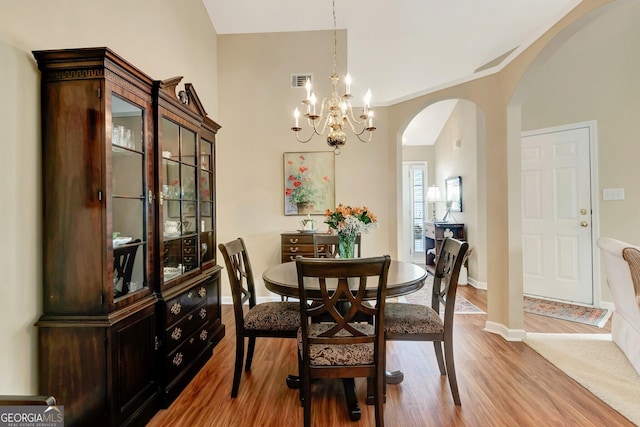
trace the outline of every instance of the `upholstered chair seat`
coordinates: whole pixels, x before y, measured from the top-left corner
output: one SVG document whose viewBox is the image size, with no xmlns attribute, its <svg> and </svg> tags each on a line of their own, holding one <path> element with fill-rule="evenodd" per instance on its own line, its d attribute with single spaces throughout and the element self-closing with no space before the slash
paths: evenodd
<svg viewBox="0 0 640 427">
<path fill-rule="evenodd" d="M 363 343 L 359 344 L 311 344 L 309 351 L 309 363 L 314 366 L 367 365 L 373 365 L 374 361 L 374 347 L 373 343 Z M 309 325 L 309 336 L 316 338 L 333 326 L 334 324 L 314 323 Z M 351 323 L 353 327 L 367 335 L 374 335 L 374 326 L 366 323 Z M 298 343 L 299 351 L 302 352 L 303 348 L 302 329 L 298 330 Z M 335 335 L 345 337 L 350 336 L 345 330 L 341 330 Z"/>
<path fill-rule="evenodd" d="M 268 302 L 256 305 L 247 312 L 244 317 L 244 326 L 245 330 L 260 331 L 289 331 L 297 329 L 300 324 L 300 311 L 298 302 Z"/>
<path fill-rule="evenodd" d="M 385 308 L 385 330 L 387 333 L 400 334 L 419 334 L 444 333 L 444 323 L 438 313 L 430 307 L 418 304 L 388 303 Z"/>
</svg>

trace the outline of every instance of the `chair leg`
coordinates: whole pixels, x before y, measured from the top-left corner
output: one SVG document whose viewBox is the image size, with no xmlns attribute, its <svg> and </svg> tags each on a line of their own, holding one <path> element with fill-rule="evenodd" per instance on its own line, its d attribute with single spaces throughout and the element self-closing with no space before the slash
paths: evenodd
<svg viewBox="0 0 640 427">
<path fill-rule="evenodd" d="M 384 394 L 385 386 L 385 371 L 383 368 L 378 374 L 374 380 L 375 405 L 375 419 L 376 427 L 384 427 L 384 408 L 385 398 Z"/>
<path fill-rule="evenodd" d="M 311 385 L 310 376 L 308 370 L 304 369 L 300 372 L 302 383 L 301 382 L 302 399 L 302 403 L 304 414 L 304 427 L 311 427 Z"/>
<path fill-rule="evenodd" d="M 255 348 L 256 338 L 257 337 L 249 337 L 248 342 L 247 356 L 245 366 L 245 371 L 250 371 L 252 363 Z"/>
<path fill-rule="evenodd" d="M 235 361 L 233 382 L 231 396 L 233 398 L 237 397 L 241 377 L 243 361 L 244 357 L 244 337 L 240 334 L 236 334 L 236 357 Z"/>
<path fill-rule="evenodd" d="M 434 341 L 433 343 L 436 356 L 440 372 L 442 376 L 447 375 L 445 368 L 444 358 L 443 357 L 442 342 L 440 341 Z"/>
<path fill-rule="evenodd" d="M 454 401 L 455 405 L 461 406 L 461 404 L 457 382 L 454 359 L 453 354 L 453 345 L 452 340 L 445 340 L 444 343 L 445 358 L 446 362 L 448 380 Z"/>
</svg>

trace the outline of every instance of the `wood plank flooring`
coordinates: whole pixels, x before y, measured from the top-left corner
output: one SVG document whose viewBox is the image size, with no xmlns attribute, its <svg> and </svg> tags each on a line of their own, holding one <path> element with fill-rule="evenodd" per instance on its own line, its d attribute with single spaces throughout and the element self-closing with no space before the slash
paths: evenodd
<svg viewBox="0 0 640 427">
<path fill-rule="evenodd" d="M 387 366 L 390 370 L 401 369 L 406 375 L 402 385 L 388 385 L 385 412 L 385 425 L 394 427 L 467 426 L 634 426 L 628 420 L 557 369 L 522 342 L 508 342 L 496 335 L 483 331 L 486 314 L 462 314 L 455 317 L 455 356 L 462 406 L 456 407 L 453 402 L 446 377 L 440 377 L 431 343 L 389 342 Z M 230 399 L 235 349 L 235 336 L 231 306 L 224 306 L 223 313 L 227 334 L 203 369 L 169 408 L 158 412 L 148 427 L 180 426 L 243 427 L 263 426 L 284 427 L 302 425 L 302 409 L 299 404 L 297 391 L 288 389 L 285 383 L 286 375 L 297 371 L 294 339 L 258 339 L 252 371 L 243 373 L 238 398 Z M 359 421 L 351 422 L 348 417 L 340 381 L 322 381 L 313 386 L 312 417 L 314 426 L 374 426 L 373 409 L 365 404 L 366 380 L 356 379 L 362 416 Z M 533 332 L 610 333 L 610 323 L 602 329 L 525 313 L 525 330 Z M 467 286 L 459 288 L 459 293 L 486 311 L 486 292 Z"/>
</svg>

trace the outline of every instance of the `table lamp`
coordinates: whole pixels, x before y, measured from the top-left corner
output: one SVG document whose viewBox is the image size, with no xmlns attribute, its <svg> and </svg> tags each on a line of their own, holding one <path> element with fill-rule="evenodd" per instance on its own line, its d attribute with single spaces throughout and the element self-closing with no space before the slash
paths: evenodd
<svg viewBox="0 0 640 427">
<path fill-rule="evenodd" d="M 428 203 L 432 203 L 432 213 L 430 221 L 433 222 L 437 222 L 436 213 L 436 203 L 442 201 L 442 199 L 439 187 L 433 185 L 428 188 L 427 196 L 426 194 L 426 200 Z"/>
</svg>

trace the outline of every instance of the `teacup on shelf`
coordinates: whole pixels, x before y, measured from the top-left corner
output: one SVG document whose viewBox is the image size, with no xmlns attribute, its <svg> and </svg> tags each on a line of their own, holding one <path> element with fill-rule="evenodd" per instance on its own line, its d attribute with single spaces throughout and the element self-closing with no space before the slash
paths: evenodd
<svg viewBox="0 0 640 427">
<path fill-rule="evenodd" d="M 181 229 L 182 223 L 179 221 L 164 221 L 164 234 L 170 235 L 174 235 L 179 234 Z"/>
</svg>

